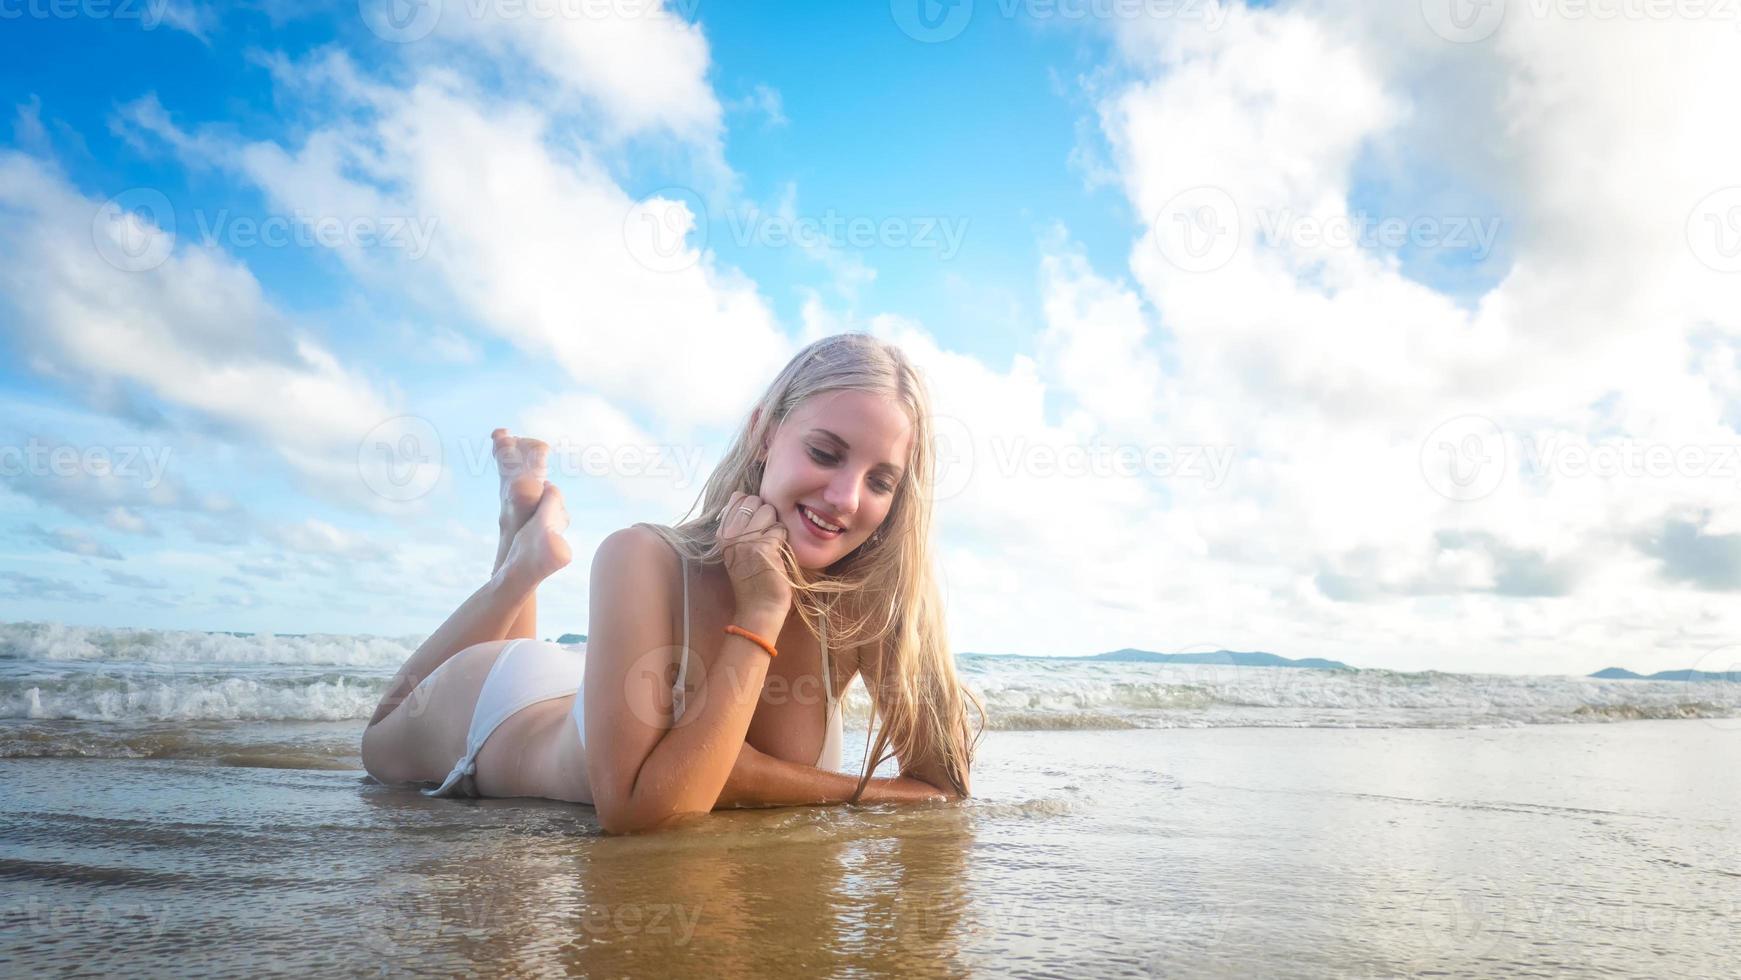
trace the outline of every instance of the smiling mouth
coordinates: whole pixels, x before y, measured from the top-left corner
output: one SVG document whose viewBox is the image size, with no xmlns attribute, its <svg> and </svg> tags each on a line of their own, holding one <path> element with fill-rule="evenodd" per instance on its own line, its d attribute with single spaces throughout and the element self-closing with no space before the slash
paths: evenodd
<svg viewBox="0 0 1741 980">
<path fill-rule="evenodd" d="M 825 536 L 834 537 L 844 534 L 845 526 L 839 526 L 835 531 L 817 524 L 818 518 L 805 506 L 799 503 L 798 509 L 802 518 L 812 529 Z"/>
</svg>

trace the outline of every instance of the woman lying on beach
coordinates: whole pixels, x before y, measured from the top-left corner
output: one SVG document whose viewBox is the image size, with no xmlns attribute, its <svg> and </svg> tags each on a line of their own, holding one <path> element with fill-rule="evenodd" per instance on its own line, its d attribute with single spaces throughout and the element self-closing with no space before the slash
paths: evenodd
<svg viewBox="0 0 1741 980">
<path fill-rule="evenodd" d="M 418 648 L 395 676 L 363 735 L 362 761 L 381 783 L 440 783 L 430 794 L 546 798 L 594 805 L 605 832 L 653 829 L 681 816 L 730 807 L 942 800 L 967 796 L 974 744 L 962 690 L 949 651 L 929 547 L 935 465 L 924 381 L 900 350 L 865 334 L 847 334 L 822 339 L 799 352 L 774 380 L 701 492 L 701 515 L 672 527 L 638 523 L 605 537 L 592 562 L 589 636 L 583 652 L 536 639 L 536 588 L 570 561 L 562 496 L 547 480 L 546 445 L 497 430 L 492 437 L 502 481 L 501 535 L 494 574 Z M 878 724 L 857 777 L 840 772 L 840 696 L 855 675 L 864 676 Z M 900 764 L 897 778 L 871 775 L 890 755 Z"/>
</svg>

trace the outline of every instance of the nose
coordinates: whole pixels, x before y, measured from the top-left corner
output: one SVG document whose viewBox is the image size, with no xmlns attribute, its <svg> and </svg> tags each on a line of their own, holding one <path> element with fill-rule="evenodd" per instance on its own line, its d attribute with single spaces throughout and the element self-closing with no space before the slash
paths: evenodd
<svg viewBox="0 0 1741 980">
<path fill-rule="evenodd" d="M 824 492 L 824 500 L 827 505 L 841 520 L 850 524 L 856 512 L 858 499 L 859 483 L 858 474 L 842 470 L 835 475 Z"/>
</svg>

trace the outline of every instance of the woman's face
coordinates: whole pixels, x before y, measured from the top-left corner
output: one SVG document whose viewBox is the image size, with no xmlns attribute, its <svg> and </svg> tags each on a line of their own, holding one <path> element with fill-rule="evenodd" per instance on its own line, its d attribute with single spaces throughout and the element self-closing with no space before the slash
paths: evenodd
<svg viewBox="0 0 1741 980">
<path fill-rule="evenodd" d="M 770 436 L 759 496 L 776 509 L 800 568 L 825 569 L 864 543 L 888 515 L 903 477 L 910 447 L 912 424 L 902 407 L 892 400 L 854 390 L 820 393 L 800 404 Z M 835 534 L 818 527 L 808 519 L 807 512 L 843 530 Z"/>
</svg>

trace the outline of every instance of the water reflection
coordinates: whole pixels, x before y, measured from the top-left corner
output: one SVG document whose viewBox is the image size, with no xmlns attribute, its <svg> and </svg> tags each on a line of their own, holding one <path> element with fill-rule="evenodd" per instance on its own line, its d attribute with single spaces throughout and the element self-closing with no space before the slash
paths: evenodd
<svg viewBox="0 0 1741 980">
<path fill-rule="evenodd" d="M 463 965 L 535 974 L 556 969 L 582 974 L 816 976 L 856 969 L 950 975 L 968 974 L 960 943 L 969 898 L 967 871 L 975 833 L 966 808 L 907 810 L 805 808 L 708 815 L 656 834 L 611 838 L 599 835 L 589 809 L 489 800 L 440 812 L 395 794 L 374 799 L 403 827 L 407 817 L 430 818 L 408 858 L 376 883 L 363 932 L 369 948 L 394 967 L 452 968 Z"/>
</svg>

